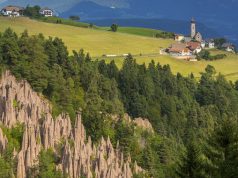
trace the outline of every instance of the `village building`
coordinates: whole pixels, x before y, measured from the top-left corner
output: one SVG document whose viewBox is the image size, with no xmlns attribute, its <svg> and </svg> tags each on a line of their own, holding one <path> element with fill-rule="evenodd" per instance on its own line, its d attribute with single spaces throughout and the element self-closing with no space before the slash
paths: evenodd
<svg viewBox="0 0 238 178">
<path fill-rule="evenodd" d="M 172 44 L 170 48 L 168 50 L 169 54 L 173 56 L 190 56 L 192 55 L 192 51 L 189 49 L 185 43 L 175 43 L 177 44 Z"/>
<path fill-rule="evenodd" d="M 200 32 L 197 32 L 196 27 L 196 22 L 194 18 L 192 18 L 191 23 L 191 38 L 197 41 L 202 42 L 202 36 Z"/>
<path fill-rule="evenodd" d="M 185 37 L 184 40 L 185 43 L 192 41 L 192 38 L 190 37 Z"/>
<path fill-rule="evenodd" d="M 211 49 L 215 48 L 215 41 L 213 39 L 209 39 L 211 40 L 208 40 L 207 45 L 207 47 Z"/>
<path fill-rule="evenodd" d="M 207 43 L 205 43 L 207 42 L 203 40 L 201 43 L 201 47 L 204 49 L 205 48 Z"/>
<path fill-rule="evenodd" d="M 1 11 L 1 14 L 4 16 L 17 17 L 22 16 L 24 11 L 24 8 L 23 7 L 15 6 L 8 6 L 4 7 Z"/>
<path fill-rule="evenodd" d="M 199 32 L 197 32 L 196 25 L 196 20 L 195 22 L 194 18 L 192 18 L 191 23 L 191 34 L 188 36 L 182 35 L 184 34 L 175 34 L 175 36 L 174 40 L 178 42 L 182 42 L 186 43 L 192 41 L 197 41 L 202 43 L 203 42 L 203 38 L 201 33 Z M 205 47 L 203 43 L 203 48 Z"/>
<path fill-rule="evenodd" d="M 202 50 L 201 43 L 199 42 L 191 42 L 193 41 L 186 43 L 188 48 L 192 51 L 193 54 L 197 54 L 201 52 Z"/>
<path fill-rule="evenodd" d="M 197 32 L 194 38 L 196 41 L 201 42 L 202 42 L 202 36 L 200 32 Z"/>
<path fill-rule="evenodd" d="M 222 46 L 222 48 L 226 50 L 228 52 L 235 52 L 235 48 L 233 44 L 229 43 L 224 43 Z"/>
<path fill-rule="evenodd" d="M 192 18 L 191 23 L 191 38 L 194 38 L 196 34 L 196 23 L 194 18 Z"/>
<path fill-rule="evenodd" d="M 46 7 L 41 9 L 40 10 L 40 14 L 46 17 L 52 17 L 54 12 L 53 11 L 53 10 Z"/>
<path fill-rule="evenodd" d="M 175 41 L 179 42 L 184 41 L 185 37 L 183 34 L 175 34 Z"/>
</svg>

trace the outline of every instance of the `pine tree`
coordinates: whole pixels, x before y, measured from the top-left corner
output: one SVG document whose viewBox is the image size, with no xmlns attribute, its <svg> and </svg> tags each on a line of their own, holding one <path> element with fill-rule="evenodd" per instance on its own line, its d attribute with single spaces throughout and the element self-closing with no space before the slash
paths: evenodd
<svg viewBox="0 0 238 178">
<path fill-rule="evenodd" d="M 178 177 L 185 178 L 200 178 L 204 177 L 202 173 L 202 160 L 201 155 L 202 157 L 201 151 L 198 144 L 194 141 L 192 141 L 187 145 L 186 149 L 185 154 L 181 156 L 181 160 L 179 164 L 178 162 L 178 167 L 176 171 Z"/>
<path fill-rule="evenodd" d="M 206 160 L 205 164 L 204 165 L 204 169 L 206 170 L 207 174 L 208 177 L 225 178 L 233 178 L 237 177 L 238 167 L 238 127 L 237 120 L 231 119 L 224 119 L 215 129 L 213 133 L 208 140 L 207 144 L 206 144 L 204 153 Z"/>
</svg>

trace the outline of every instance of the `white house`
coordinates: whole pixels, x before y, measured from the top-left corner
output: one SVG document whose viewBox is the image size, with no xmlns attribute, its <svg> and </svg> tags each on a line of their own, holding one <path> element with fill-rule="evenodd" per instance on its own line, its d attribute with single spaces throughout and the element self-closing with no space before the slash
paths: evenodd
<svg viewBox="0 0 238 178">
<path fill-rule="evenodd" d="M 203 40 L 201 43 L 201 47 L 204 49 L 206 46 L 206 41 Z"/>
<path fill-rule="evenodd" d="M 47 8 L 43 8 L 40 10 L 40 14 L 41 14 L 46 17 L 50 17 L 53 16 L 53 10 L 46 7 Z"/>
<path fill-rule="evenodd" d="M 24 9 L 23 7 L 13 6 L 6 6 L 8 7 L 4 7 L 1 11 L 1 14 L 5 16 L 10 16 L 15 17 L 22 16 L 23 14 Z"/>
<path fill-rule="evenodd" d="M 215 48 L 215 43 L 213 39 L 208 40 L 208 41 L 207 45 L 208 43 L 208 48 L 212 49 Z"/>
</svg>

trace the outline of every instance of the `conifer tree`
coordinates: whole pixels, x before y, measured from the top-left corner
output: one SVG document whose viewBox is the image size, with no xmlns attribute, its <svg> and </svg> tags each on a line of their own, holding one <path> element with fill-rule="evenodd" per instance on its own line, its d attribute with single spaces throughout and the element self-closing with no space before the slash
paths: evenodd
<svg viewBox="0 0 238 178">
<path fill-rule="evenodd" d="M 222 121 L 215 129 L 213 133 L 208 140 L 207 144 L 206 144 L 204 153 L 206 160 L 204 164 L 204 168 L 206 171 L 208 177 L 225 178 L 233 178 L 237 177 L 238 167 L 238 132 L 237 128 L 238 128 L 237 120 L 235 119 L 226 119 L 226 118 L 222 120 Z"/>
</svg>

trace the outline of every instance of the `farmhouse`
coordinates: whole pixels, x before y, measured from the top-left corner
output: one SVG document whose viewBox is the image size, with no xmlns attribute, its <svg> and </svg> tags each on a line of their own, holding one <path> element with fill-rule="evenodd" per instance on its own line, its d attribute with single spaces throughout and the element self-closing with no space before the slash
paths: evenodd
<svg viewBox="0 0 238 178">
<path fill-rule="evenodd" d="M 15 6 L 7 6 L 5 7 L 1 10 L 1 14 L 5 16 L 15 17 L 22 16 L 23 14 L 24 9 L 23 7 Z"/>
<path fill-rule="evenodd" d="M 192 51 L 189 49 L 185 43 L 175 43 L 177 44 L 172 44 L 170 48 L 168 48 L 168 51 L 170 55 L 175 56 L 190 56 L 192 55 Z"/>
<path fill-rule="evenodd" d="M 187 47 L 191 50 L 193 54 L 197 54 L 201 52 L 202 50 L 201 43 L 199 42 L 191 42 L 193 41 L 187 43 Z"/>
<path fill-rule="evenodd" d="M 40 11 L 40 14 L 46 17 L 50 17 L 53 16 L 53 10 L 46 7 L 44 9 L 43 7 Z"/>
</svg>

